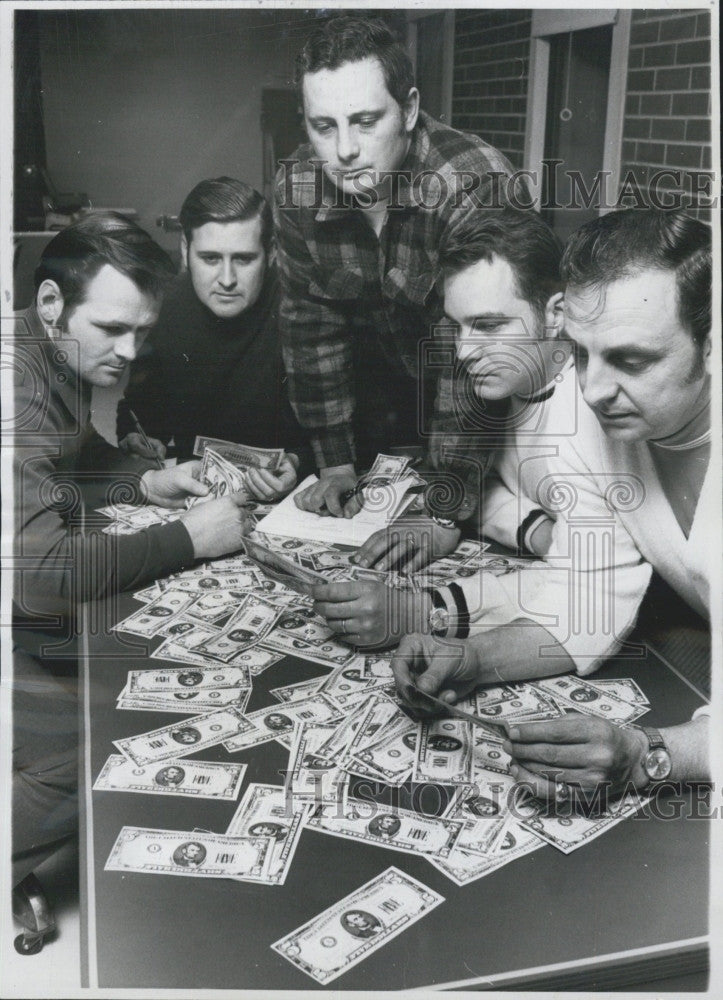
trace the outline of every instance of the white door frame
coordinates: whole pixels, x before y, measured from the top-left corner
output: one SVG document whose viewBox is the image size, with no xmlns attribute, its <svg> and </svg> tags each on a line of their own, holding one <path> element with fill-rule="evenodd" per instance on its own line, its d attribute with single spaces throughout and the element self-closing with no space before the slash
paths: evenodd
<svg viewBox="0 0 723 1000">
<path fill-rule="evenodd" d="M 600 214 L 605 214 L 615 202 L 619 185 L 631 17 L 631 9 L 603 10 L 567 10 L 533 10 L 524 159 L 525 167 L 539 180 L 531 185 L 538 209 L 542 192 L 541 177 L 541 162 L 544 156 L 550 53 L 550 36 L 613 23 L 612 44 L 602 170 L 605 182 L 602 188 Z"/>
</svg>

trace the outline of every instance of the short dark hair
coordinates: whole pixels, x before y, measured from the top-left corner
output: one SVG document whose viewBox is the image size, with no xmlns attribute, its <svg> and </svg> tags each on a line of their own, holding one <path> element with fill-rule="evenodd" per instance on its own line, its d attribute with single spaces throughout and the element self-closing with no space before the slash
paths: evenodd
<svg viewBox="0 0 723 1000">
<path fill-rule="evenodd" d="M 530 304 L 538 317 L 543 320 L 547 302 L 550 296 L 561 289 L 560 266 L 562 243 L 540 216 L 532 210 L 521 210 L 506 206 L 498 211 L 470 214 L 444 238 L 439 250 L 439 263 L 444 274 L 453 275 L 482 260 L 489 262 L 496 256 L 506 260 L 513 269 L 518 291 L 522 298 Z"/>
<path fill-rule="evenodd" d="M 125 275 L 144 293 L 159 297 L 175 272 L 171 259 L 146 231 L 121 214 L 113 212 L 94 212 L 60 231 L 47 245 L 41 255 L 34 277 L 36 293 L 45 279 L 57 282 L 63 297 L 65 313 L 84 302 L 87 287 L 103 266 L 108 265 Z"/>
<path fill-rule="evenodd" d="M 616 280 L 635 275 L 642 269 L 651 268 L 673 271 L 676 277 L 678 317 L 701 350 L 711 329 L 712 239 L 710 227 L 686 215 L 682 210 L 642 209 L 630 208 L 611 213 L 586 223 L 570 237 L 566 245 L 561 266 L 562 277 L 568 286 L 603 288 Z"/>
<path fill-rule="evenodd" d="M 402 107 L 406 104 L 410 90 L 414 85 L 414 75 L 411 61 L 402 44 L 388 25 L 381 18 L 340 15 L 329 19 L 308 38 L 297 58 L 295 78 L 298 86 L 302 84 L 304 75 L 324 69 L 334 70 L 347 63 L 359 61 L 371 57 L 377 58 L 381 65 L 387 89 L 396 102 Z"/>
<path fill-rule="evenodd" d="M 179 221 L 187 242 L 191 242 L 193 230 L 209 222 L 227 223 L 260 217 L 262 245 L 267 254 L 270 250 L 272 237 L 272 213 L 269 204 L 259 192 L 248 184 L 235 178 L 224 176 L 212 179 L 206 179 L 198 183 L 188 195 L 184 201 L 179 214 Z"/>
</svg>

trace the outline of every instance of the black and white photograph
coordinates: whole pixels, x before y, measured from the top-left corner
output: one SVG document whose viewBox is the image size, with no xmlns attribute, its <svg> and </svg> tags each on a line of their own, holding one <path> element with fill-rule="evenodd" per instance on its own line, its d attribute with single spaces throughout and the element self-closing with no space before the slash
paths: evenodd
<svg viewBox="0 0 723 1000">
<path fill-rule="evenodd" d="M 2 469 L 0 755 L 0 997 L 103 997 L 451 994 L 720 996 L 723 989 L 721 694 L 723 581 L 719 2 L 712 0 L 596 8 L 580 3 L 324 4 L 315 0 L 8 0 L 0 6 L 3 144 L 0 163 Z"/>
</svg>

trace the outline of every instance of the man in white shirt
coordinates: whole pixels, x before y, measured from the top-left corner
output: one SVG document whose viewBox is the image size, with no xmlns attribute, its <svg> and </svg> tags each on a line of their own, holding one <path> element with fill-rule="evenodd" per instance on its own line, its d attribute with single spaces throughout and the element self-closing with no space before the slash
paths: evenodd
<svg viewBox="0 0 723 1000">
<path fill-rule="evenodd" d="M 414 708 L 417 689 L 451 701 L 481 684 L 525 679 L 593 667 L 619 645 L 632 621 L 597 622 L 575 597 L 576 584 L 602 572 L 602 592 L 617 600 L 620 585 L 633 574 L 632 599 L 648 563 L 696 610 L 707 615 L 711 552 L 706 529 L 716 511 L 710 458 L 711 240 L 709 228 L 679 212 L 627 210 L 586 223 L 569 241 L 562 262 L 565 296 L 565 332 L 574 347 L 578 379 L 584 403 L 572 435 L 556 424 L 564 412 L 564 395 L 555 390 L 545 429 L 561 433 L 548 480 L 538 480 L 537 496 L 543 508 L 544 490 L 566 513 L 556 521 L 545 567 L 519 574 L 518 609 L 501 627 L 475 632 L 463 643 L 421 634 L 403 639 L 393 663 L 399 693 Z M 541 795 L 594 786 L 604 779 L 618 785 L 629 779 L 642 788 L 654 777 L 646 764 L 653 750 L 644 732 L 573 718 L 513 727 L 508 744 L 518 776 L 531 780 Z M 668 777 L 679 780 L 706 777 L 707 721 L 699 719 L 661 733 Z M 476 579 L 477 599 L 466 589 L 469 617 L 490 607 L 483 580 Z M 477 346 L 468 365 L 480 374 L 480 393 L 496 378 L 485 373 L 485 351 Z M 593 542 L 605 543 L 605 511 L 615 516 L 611 558 L 600 555 Z M 577 507 L 580 521 L 601 529 L 586 536 L 587 552 L 575 553 L 573 544 L 584 536 L 572 524 Z M 619 565 L 619 551 L 629 558 L 626 533 L 644 559 Z M 457 321 L 455 295 L 445 294 L 446 311 Z M 566 554 L 571 577 L 566 583 L 561 559 Z M 465 352 L 465 323 L 461 322 L 460 352 Z M 450 619 L 445 632 L 453 636 L 456 623 Z M 525 576 L 538 577 L 527 591 Z M 555 766 L 555 782 L 545 780 Z M 445 290 L 454 292 L 448 276 Z"/>
</svg>

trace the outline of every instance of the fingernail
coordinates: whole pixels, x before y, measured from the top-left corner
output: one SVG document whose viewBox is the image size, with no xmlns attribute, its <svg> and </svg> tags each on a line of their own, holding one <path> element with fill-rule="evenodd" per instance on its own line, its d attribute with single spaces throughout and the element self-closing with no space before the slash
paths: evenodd
<svg viewBox="0 0 723 1000">
<path fill-rule="evenodd" d="M 510 772 L 512 776 L 516 779 L 518 777 L 519 773 L 519 767 L 514 764 L 510 766 Z"/>
<path fill-rule="evenodd" d="M 369 563 L 366 559 L 361 559 L 359 560 L 358 561 L 358 565 L 364 568 L 368 567 Z"/>
<path fill-rule="evenodd" d="M 520 736 L 520 731 L 517 727 L 513 727 L 509 729 L 509 737 L 511 741 L 515 741 L 519 740 Z"/>
</svg>

